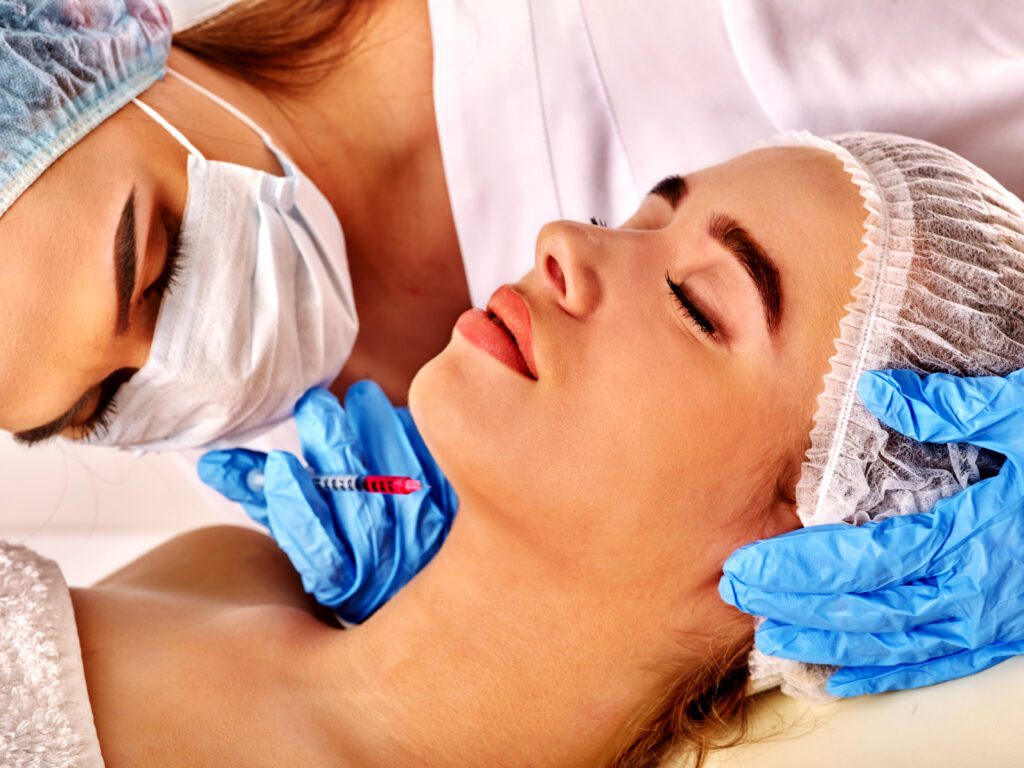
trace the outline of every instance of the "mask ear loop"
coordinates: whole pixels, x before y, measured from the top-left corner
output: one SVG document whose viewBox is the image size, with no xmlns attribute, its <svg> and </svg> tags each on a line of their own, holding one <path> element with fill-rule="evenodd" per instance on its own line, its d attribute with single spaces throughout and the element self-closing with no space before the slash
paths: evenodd
<svg viewBox="0 0 1024 768">
<path fill-rule="evenodd" d="M 147 104 L 136 98 L 131 101 L 151 118 L 159 124 L 175 139 L 187 150 L 193 155 L 205 160 L 205 156 L 176 128 L 158 112 Z"/>
<path fill-rule="evenodd" d="M 257 135 L 268 149 L 274 154 L 285 173 L 289 172 L 293 165 L 287 154 L 276 145 L 269 133 L 247 114 L 216 94 L 175 70 L 168 67 L 167 72 L 168 76 L 175 78 L 218 105 L 245 125 Z"/>
</svg>

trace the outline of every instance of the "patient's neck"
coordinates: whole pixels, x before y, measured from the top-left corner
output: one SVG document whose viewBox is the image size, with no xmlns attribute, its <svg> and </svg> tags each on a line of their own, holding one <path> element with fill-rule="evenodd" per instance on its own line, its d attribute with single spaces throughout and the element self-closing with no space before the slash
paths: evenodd
<svg viewBox="0 0 1024 768">
<path fill-rule="evenodd" d="M 520 546 L 498 523 L 464 501 L 450 537 L 433 563 L 367 624 L 329 640 L 323 663 L 342 664 L 341 690 L 323 692 L 332 705 L 323 711 L 325 729 L 339 734 L 339 751 L 359 766 L 427 765 L 432 766 L 499 765 L 563 766 L 600 764 L 633 713 L 667 684 L 665 663 L 683 655 L 662 611 L 638 595 L 631 585 L 600 587 L 542 562 L 538 555 Z"/>
</svg>

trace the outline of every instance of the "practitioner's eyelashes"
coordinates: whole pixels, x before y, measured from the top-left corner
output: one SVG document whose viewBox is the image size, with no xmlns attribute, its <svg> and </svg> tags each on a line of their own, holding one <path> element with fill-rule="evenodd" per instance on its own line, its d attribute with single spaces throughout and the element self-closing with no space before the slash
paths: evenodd
<svg viewBox="0 0 1024 768">
<path fill-rule="evenodd" d="M 105 433 L 116 410 L 115 396 L 123 384 L 128 381 L 137 370 L 133 368 L 127 368 L 116 371 L 105 379 L 100 385 L 97 405 L 92 414 L 85 421 L 68 427 L 72 432 L 71 439 L 78 440 L 90 437 L 98 437 Z"/>
<path fill-rule="evenodd" d="M 145 297 L 155 297 L 161 301 L 176 283 L 181 272 L 183 256 L 183 245 L 180 235 L 180 230 L 166 213 L 163 217 L 163 222 L 167 246 L 164 268 L 156 279 L 144 292 Z"/>
<path fill-rule="evenodd" d="M 92 414 L 84 421 L 69 428 L 73 431 L 73 439 L 79 440 L 90 437 L 100 437 L 107 430 L 116 411 L 115 397 L 122 385 L 128 381 L 138 369 L 130 368 L 116 371 L 106 378 L 100 385 L 97 405 Z M 179 228 L 166 212 L 162 216 L 166 242 L 166 254 L 164 266 L 160 274 L 145 290 L 143 294 L 145 298 L 155 298 L 160 302 L 176 284 L 182 269 L 183 251 Z"/>
<path fill-rule="evenodd" d="M 672 280 L 668 272 L 665 272 L 665 279 L 671 294 L 676 300 L 687 319 L 698 327 L 701 332 L 712 337 L 716 336 L 716 330 L 714 325 L 693 301 L 683 287 Z"/>
</svg>

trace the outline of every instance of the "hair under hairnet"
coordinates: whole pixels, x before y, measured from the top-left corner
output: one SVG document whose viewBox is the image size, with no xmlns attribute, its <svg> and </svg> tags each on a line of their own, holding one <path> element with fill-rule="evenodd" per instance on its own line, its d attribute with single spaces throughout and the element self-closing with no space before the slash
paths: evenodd
<svg viewBox="0 0 1024 768">
<path fill-rule="evenodd" d="M 0 216 L 64 152 L 162 76 L 171 41 L 171 20 L 167 9 L 155 0 L 0 0 Z"/>
<path fill-rule="evenodd" d="M 860 191 L 866 214 L 857 278 L 824 383 L 797 489 L 797 513 L 805 526 L 839 522 L 856 523 L 931 509 L 935 502 L 998 470 L 1000 456 L 968 445 L 921 444 L 887 428 L 869 413 L 857 396 L 856 383 L 863 371 L 896 368 L 967 375 L 1004 375 L 1024 366 L 1024 204 L 986 173 L 954 153 L 929 143 L 891 134 L 851 133 L 822 139 L 802 131 L 773 139 L 773 145 L 814 147 L 835 154 Z M 781 682 L 785 693 L 814 699 L 826 698 L 823 686 L 833 669 L 768 657 L 755 650 L 751 657 L 752 688 L 760 690 Z"/>
</svg>

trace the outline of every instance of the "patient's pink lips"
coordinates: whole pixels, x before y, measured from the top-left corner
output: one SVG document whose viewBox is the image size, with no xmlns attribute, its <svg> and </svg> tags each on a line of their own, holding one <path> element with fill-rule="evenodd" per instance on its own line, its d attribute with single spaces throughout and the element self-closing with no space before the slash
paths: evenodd
<svg viewBox="0 0 1024 768">
<path fill-rule="evenodd" d="M 530 314 L 524 300 L 508 286 L 502 286 L 492 296 L 487 310 L 472 309 L 460 315 L 455 328 L 471 343 L 514 370 L 531 379 L 537 379 L 536 368 L 533 356 Z"/>
<path fill-rule="evenodd" d="M 533 352 L 532 337 L 532 324 L 530 312 L 525 300 L 508 285 L 503 285 L 496 290 L 488 303 L 488 311 L 495 315 L 513 336 L 533 378 L 538 378 L 537 370 Z"/>
</svg>

